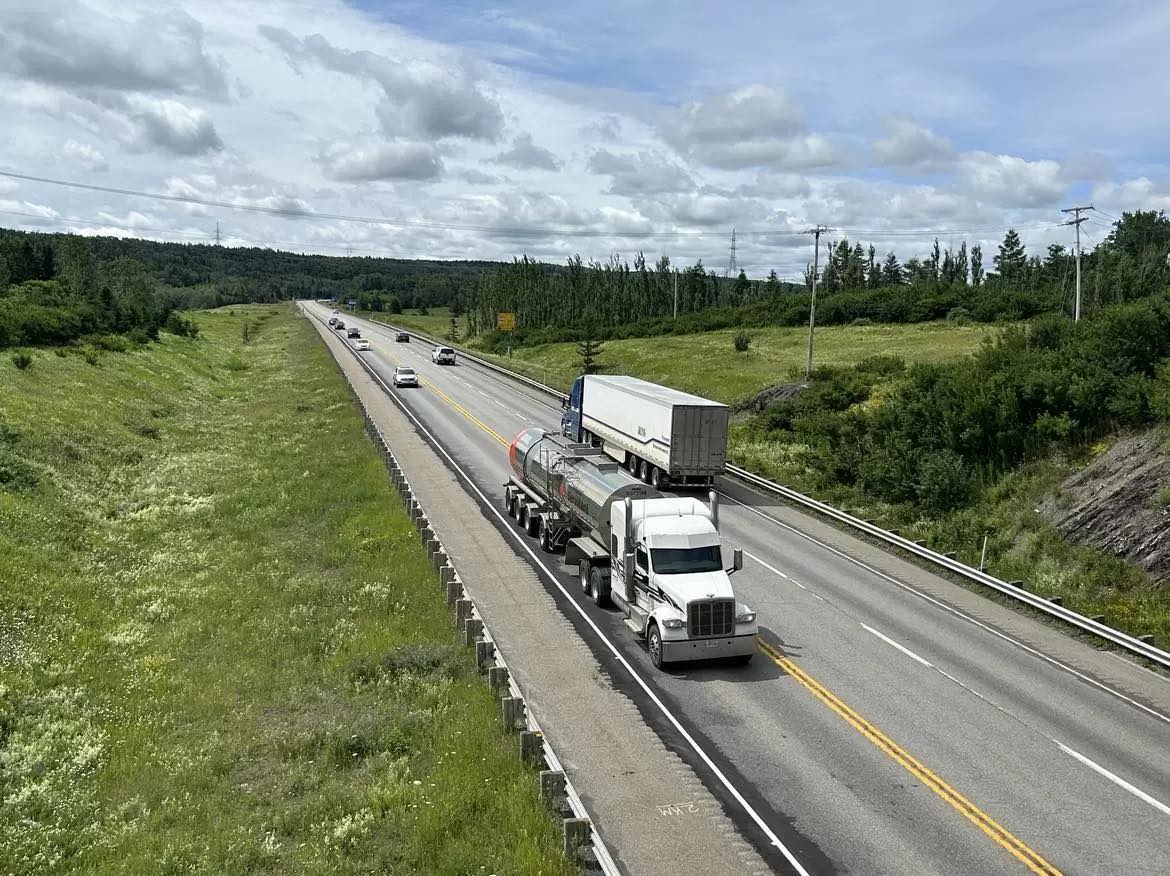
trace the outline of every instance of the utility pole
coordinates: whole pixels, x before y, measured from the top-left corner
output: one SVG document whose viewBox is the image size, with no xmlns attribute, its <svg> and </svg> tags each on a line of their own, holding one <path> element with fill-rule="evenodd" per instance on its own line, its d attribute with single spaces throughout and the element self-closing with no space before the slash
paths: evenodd
<svg viewBox="0 0 1170 876">
<path fill-rule="evenodd" d="M 677 320 L 678 312 L 678 270 L 676 267 L 673 271 L 673 317 Z"/>
<path fill-rule="evenodd" d="M 1076 285 L 1074 307 L 1074 322 L 1079 321 L 1081 306 L 1081 258 L 1080 225 L 1088 217 L 1082 217 L 1080 213 L 1095 210 L 1094 205 L 1084 206 L 1062 209 L 1061 213 L 1072 213 L 1074 218 L 1062 224 L 1074 226 L 1076 231 Z"/>
<path fill-rule="evenodd" d="M 819 239 L 822 234 L 830 229 L 822 225 L 818 225 L 803 232 L 814 236 L 814 262 L 812 278 L 812 283 L 806 368 L 806 380 L 810 378 L 813 361 L 813 352 L 817 288 L 819 264 Z"/>
</svg>

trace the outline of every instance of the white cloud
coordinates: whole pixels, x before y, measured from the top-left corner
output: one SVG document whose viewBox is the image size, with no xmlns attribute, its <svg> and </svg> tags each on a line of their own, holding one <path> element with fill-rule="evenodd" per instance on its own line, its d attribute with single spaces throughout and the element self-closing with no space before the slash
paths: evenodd
<svg viewBox="0 0 1170 876">
<path fill-rule="evenodd" d="M 783 91 L 761 85 L 754 85 L 702 101 L 692 101 L 665 115 L 660 128 L 663 138 L 681 153 L 710 166 L 727 169 L 739 169 L 764 166 L 795 169 L 828 167 L 841 163 L 842 155 L 822 134 L 807 133 L 803 111 Z"/>
<path fill-rule="evenodd" d="M 282 49 L 289 63 L 299 71 L 303 62 L 309 61 L 336 72 L 375 82 L 381 87 L 385 97 L 376 108 L 377 117 L 387 134 L 439 138 L 452 136 L 496 141 L 503 128 L 503 115 L 497 102 L 482 90 L 470 65 L 443 63 L 427 58 L 394 58 L 366 50 L 353 51 L 335 46 L 321 34 L 314 34 L 301 39 L 284 29 L 262 24 L 257 32 Z"/>
<path fill-rule="evenodd" d="M 522 134 L 514 137 L 511 148 L 500 154 L 496 158 L 497 163 L 505 164 L 518 169 L 536 169 L 553 171 L 558 170 L 563 166 L 563 162 L 550 151 L 535 144 L 530 134 Z"/>
<path fill-rule="evenodd" d="M 435 147 L 427 143 L 395 141 L 354 145 L 344 142 L 332 143 L 316 157 L 328 179 L 345 182 L 358 182 L 380 180 L 429 180 L 437 178 L 442 170 L 442 161 Z"/>
<path fill-rule="evenodd" d="M 695 187 L 694 179 L 684 168 L 660 155 L 646 152 L 616 154 L 604 149 L 599 149 L 590 155 L 587 166 L 591 173 L 609 176 L 611 181 L 608 192 L 618 195 L 641 195 L 677 192 Z"/>
<path fill-rule="evenodd" d="M 904 116 L 895 116 L 886 119 L 884 126 L 887 136 L 872 143 L 877 162 L 884 165 L 938 166 L 947 164 L 955 158 L 955 149 L 950 142 L 909 118 Z"/>
<path fill-rule="evenodd" d="M 209 116 L 203 110 L 191 107 L 176 100 L 139 97 L 134 96 L 120 106 L 116 104 L 113 112 L 124 119 L 126 127 L 121 139 L 133 151 L 142 151 L 153 148 L 176 155 L 193 156 L 222 149 L 224 145 Z"/>
<path fill-rule="evenodd" d="M 0 69 L 16 77 L 70 89 L 195 94 L 222 101 L 227 95 L 227 80 L 222 63 L 209 55 L 205 49 L 203 26 L 179 8 L 130 16 L 103 13 L 75 0 L 7 0 L 0 36 Z"/>
<path fill-rule="evenodd" d="M 61 153 L 63 158 L 73 161 L 88 170 L 96 172 L 106 171 L 109 167 L 107 160 L 102 153 L 89 143 L 81 143 L 71 138 L 62 145 Z"/>
<path fill-rule="evenodd" d="M 1094 187 L 1092 195 L 1092 202 L 1106 208 L 1113 208 L 1111 212 L 1143 210 L 1164 210 L 1170 212 L 1170 179 L 1157 184 L 1146 176 L 1119 182 L 1102 183 Z"/>
<path fill-rule="evenodd" d="M 53 208 L 46 205 L 37 204 L 22 200 L 0 199 L 0 213 L 20 214 L 27 219 L 31 219 L 34 224 L 43 224 L 60 216 L 59 212 Z"/>
<path fill-rule="evenodd" d="M 960 174 L 972 194 L 981 200 L 1007 207 L 1043 207 L 1057 204 L 1067 188 L 1059 163 L 1051 160 L 1029 161 L 1016 156 L 992 154 L 973 150 L 960 156 Z"/>
</svg>

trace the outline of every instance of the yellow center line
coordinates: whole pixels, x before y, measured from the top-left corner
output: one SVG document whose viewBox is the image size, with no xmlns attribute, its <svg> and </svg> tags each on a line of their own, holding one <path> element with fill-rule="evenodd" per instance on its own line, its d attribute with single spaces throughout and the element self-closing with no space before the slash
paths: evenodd
<svg viewBox="0 0 1170 876">
<path fill-rule="evenodd" d="M 818 699 L 882 751 L 974 824 L 995 842 L 1023 863 L 1034 873 L 1046 876 L 1059 876 L 1059 870 L 899 746 L 874 725 L 867 721 L 780 651 L 762 639 L 758 639 L 757 644 L 761 651 L 812 693 Z"/>
<path fill-rule="evenodd" d="M 880 750 L 918 779 L 999 845 L 1019 860 L 1032 872 L 1041 876 L 1062 876 L 1060 871 L 893 741 L 874 725 L 867 721 L 780 651 L 762 639 L 757 639 L 761 651 L 794 678 L 832 711 L 840 716 Z M 506 447 L 509 442 L 428 380 L 420 378 L 420 382 L 466 418 Z"/>
<path fill-rule="evenodd" d="M 418 379 L 420 384 L 433 392 L 472 423 L 484 431 L 505 447 L 510 446 L 510 441 L 506 439 L 441 390 L 431 381 L 419 375 Z M 396 356 L 383 352 L 384 356 L 389 359 L 396 366 L 402 366 L 401 362 Z"/>
</svg>

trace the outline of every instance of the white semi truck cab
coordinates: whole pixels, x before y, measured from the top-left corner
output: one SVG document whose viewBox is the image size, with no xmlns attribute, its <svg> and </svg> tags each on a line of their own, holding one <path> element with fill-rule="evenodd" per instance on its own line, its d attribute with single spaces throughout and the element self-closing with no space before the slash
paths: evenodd
<svg viewBox="0 0 1170 876">
<path fill-rule="evenodd" d="M 646 642 L 649 655 L 656 668 L 673 661 L 726 658 L 745 663 L 755 654 L 757 629 L 755 613 L 736 598 L 729 576 L 742 567 L 742 552 L 734 550 L 731 568 L 725 568 L 719 531 L 717 495 L 711 491 L 709 505 L 692 497 L 667 497 L 638 481 L 597 448 L 567 441 L 564 437 L 533 429 L 523 431 L 510 446 L 509 457 L 516 476 L 505 485 L 505 505 L 530 535 L 538 536 L 542 547 L 549 552 L 565 549 L 564 564 L 576 568 L 581 589 L 600 605 L 610 601 L 625 614 L 625 624 Z"/>
</svg>

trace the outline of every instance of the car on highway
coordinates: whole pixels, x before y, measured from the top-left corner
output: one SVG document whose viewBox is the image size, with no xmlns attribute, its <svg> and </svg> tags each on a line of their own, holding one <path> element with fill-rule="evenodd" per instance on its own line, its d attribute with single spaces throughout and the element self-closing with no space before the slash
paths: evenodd
<svg viewBox="0 0 1170 876">
<path fill-rule="evenodd" d="M 418 378 L 416 373 L 413 368 L 400 366 L 395 368 L 393 375 L 392 382 L 395 387 L 418 387 Z"/>
<path fill-rule="evenodd" d="M 350 326 L 347 331 L 347 337 L 351 339 L 356 338 L 360 338 L 360 331 L 358 327 L 354 326 Z"/>
<path fill-rule="evenodd" d="M 370 341 L 363 338 L 358 338 L 353 345 L 354 350 L 361 352 L 371 351 L 372 347 Z"/>
<path fill-rule="evenodd" d="M 456 362 L 456 354 L 453 348 L 444 346 L 434 347 L 431 355 L 432 361 L 436 364 L 447 364 L 454 365 Z"/>
<path fill-rule="evenodd" d="M 398 332 L 395 337 L 396 342 L 406 343 L 410 343 L 410 337 L 408 333 L 404 332 Z"/>
<path fill-rule="evenodd" d="M 335 322 L 334 327 L 337 331 L 341 331 L 345 329 L 345 323 L 339 319 Z"/>
</svg>

